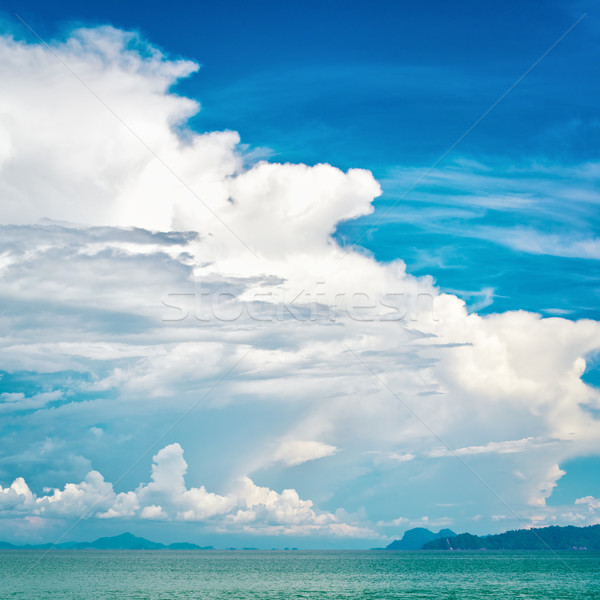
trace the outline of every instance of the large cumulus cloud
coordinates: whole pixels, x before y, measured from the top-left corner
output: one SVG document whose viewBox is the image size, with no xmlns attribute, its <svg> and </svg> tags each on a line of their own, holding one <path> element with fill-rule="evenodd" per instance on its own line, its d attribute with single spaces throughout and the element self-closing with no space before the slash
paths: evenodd
<svg viewBox="0 0 600 600">
<path fill-rule="evenodd" d="M 257 486 L 249 477 L 242 478 L 228 494 L 222 495 L 206 491 L 205 486 L 186 488 L 185 477 L 188 466 L 183 456 L 183 449 L 176 443 L 164 447 L 153 458 L 151 482 L 139 485 L 136 490 L 116 494 L 113 488 L 98 471 L 90 471 L 80 483 L 66 483 L 63 489 L 46 488 L 43 495 L 35 495 L 22 477 L 18 478 L 7 488 L 0 487 L 0 507 L 5 516 L 17 516 L 24 513 L 44 518 L 55 516 L 108 519 L 139 518 L 143 520 L 179 521 L 207 523 L 217 531 L 224 532 L 240 529 L 250 534 L 287 534 L 300 535 L 319 534 L 366 537 L 375 535 L 370 530 L 340 521 L 334 514 L 315 511 L 311 500 L 302 500 L 294 489 L 286 489 L 279 493 L 266 487 Z"/>
</svg>

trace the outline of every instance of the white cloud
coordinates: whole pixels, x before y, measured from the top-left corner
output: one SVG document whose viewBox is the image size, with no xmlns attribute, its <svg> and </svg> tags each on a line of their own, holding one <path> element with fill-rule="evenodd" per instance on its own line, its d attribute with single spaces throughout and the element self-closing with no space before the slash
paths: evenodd
<svg viewBox="0 0 600 600">
<path fill-rule="evenodd" d="M 98 438 L 102 436 L 104 432 L 102 428 L 94 426 L 93 426 L 91 427 L 90 428 L 90 433 L 96 437 Z"/>
<path fill-rule="evenodd" d="M 559 465 L 556 464 L 551 466 L 543 480 L 538 482 L 536 492 L 529 500 L 529 504 L 536 506 L 546 506 L 546 500 L 552 493 L 552 491 L 556 486 L 559 479 L 567 473 L 560 469 Z"/>
<path fill-rule="evenodd" d="M 397 453 L 391 453 L 387 456 L 392 460 L 400 462 L 407 462 L 413 460 L 414 460 L 415 456 L 414 454 L 408 453 L 401 454 Z"/>
<path fill-rule="evenodd" d="M 437 529 L 450 527 L 454 521 L 450 517 L 431 518 L 425 515 L 419 518 L 411 519 L 412 518 L 400 517 L 396 518 L 390 521 L 382 521 L 378 522 L 378 526 L 386 528 L 395 527 L 406 529 L 419 527 Z"/>
<path fill-rule="evenodd" d="M 489 442 L 483 445 L 470 446 L 456 449 L 452 451 L 446 448 L 440 448 L 433 450 L 428 454 L 432 457 L 453 456 L 459 456 L 496 453 L 500 454 L 522 452 L 530 448 L 543 446 L 553 442 L 546 440 L 538 440 L 531 437 L 518 440 L 511 440 L 500 442 Z"/>
<path fill-rule="evenodd" d="M 139 487 L 136 491 L 137 496 L 142 504 L 147 504 L 151 502 L 159 502 L 164 508 L 160 514 L 173 513 L 173 518 L 191 521 L 201 521 L 217 515 L 226 513 L 236 505 L 235 499 L 207 492 L 204 487 L 187 489 L 184 480 L 188 465 L 183 457 L 183 450 L 179 444 L 171 444 L 159 451 L 153 459 L 152 472 L 152 481 Z"/>
<path fill-rule="evenodd" d="M 97 516 L 104 519 L 128 517 L 132 517 L 135 516 L 140 507 L 138 498 L 135 492 L 130 491 L 117 494 L 109 509 L 104 512 L 99 512 Z M 145 512 L 148 507 L 144 507 L 142 514 L 142 518 L 145 518 Z"/>
<path fill-rule="evenodd" d="M 285 440 L 278 446 L 273 455 L 273 459 L 289 466 L 294 466 L 302 464 L 309 461 L 329 456 L 335 454 L 338 450 L 335 446 L 316 441 Z"/>
<path fill-rule="evenodd" d="M 376 462 L 388 461 L 401 462 L 406 462 L 414 460 L 417 455 L 410 453 L 388 452 L 384 452 L 372 450 L 364 453 L 366 454 L 375 456 Z"/>
<path fill-rule="evenodd" d="M 600 239 L 589 236 L 577 236 L 567 233 L 559 234 L 545 233 L 528 228 L 516 227 L 514 228 L 490 228 L 481 230 L 481 234 L 489 239 L 497 241 L 514 249 L 534 254 L 542 254 L 565 257 L 591 259 L 600 260 Z"/>
<path fill-rule="evenodd" d="M 162 520 L 167 518 L 166 514 L 163 510 L 161 506 L 157 505 L 150 505 L 143 508 L 140 515 L 142 519 L 157 520 Z"/>
<path fill-rule="evenodd" d="M 60 391 L 44 392 L 28 397 L 21 393 L 4 393 L 0 395 L 0 413 L 11 413 L 19 411 L 39 409 L 54 401 L 61 399 L 63 395 Z"/>
<path fill-rule="evenodd" d="M 17 477 L 9 487 L 5 488 L 0 487 L 0 509 L 3 511 L 22 510 L 26 510 L 31 508 L 34 502 L 34 497 L 31 491 L 25 481 L 22 477 Z"/>
<path fill-rule="evenodd" d="M 111 483 L 105 482 L 102 475 L 96 471 L 91 471 L 79 484 L 67 483 L 62 490 L 57 488 L 44 490 L 52 494 L 35 498 L 35 514 L 80 516 L 97 513 L 97 508 L 108 506 L 115 501 L 115 495 Z"/>
<path fill-rule="evenodd" d="M 582 497 L 575 500 L 575 504 L 581 504 L 588 505 L 589 509 L 593 510 L 600 509 L 600 499 L 595 498 L 592 496 L 585 496 L 587 497 Z"/>
<path fill-rule="evenodd" d="M 91 471 L 80 484 L 67 483 L 63 490 L 46 488 L 44 496 L 35 496 L 22 478 L 17 478 L 9 488 L 0 488 L 0 514 L 27 513 L 34 516 L 65 516 L 73 518 L 130 519 L 208 522 L 217 530 L 223 531 L 241 529 L 247 533 L 276 535 L 293 533 L 297 535 L 318 534 L 358 537 L 373 536 L 373 531 L 340 521 L 334 514 L 314 510 L 312 501 L 301 499 L 295 489 L 285 489 L 280 493 L 267 487 L 258 486 L 248 477 L 243 477 L 227 495 L 220 495 L 206 491 L 204 487 L 187 489 L 184 478 L 187 468 L 181 446 L 176 443 L 162 448 L 153 458 L 151 482 L 140 485 L 136 490 L 115 494 L 112 486 L 96 471 Z"/>
</svg>

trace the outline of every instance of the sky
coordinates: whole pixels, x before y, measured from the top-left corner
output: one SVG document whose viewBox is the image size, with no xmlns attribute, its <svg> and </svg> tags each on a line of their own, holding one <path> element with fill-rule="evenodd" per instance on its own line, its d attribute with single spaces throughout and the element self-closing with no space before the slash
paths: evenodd
<svg viewBox="0 0 600 600">
<path fill-rule="evenodd" d="M 384 546 L 413 526 L 488 534 L 522 527 L 600 523 L 600 275 L 600 106 L 600 12 L 593 2 L 350 2 L 46 3 L 26 1 L 0 5 L 0 332 L 0 539 L 15 542 L 86 540 L 127 531 L 162 542 L 187 541 L 218 547 L 368 548 Z"/>
</svg>

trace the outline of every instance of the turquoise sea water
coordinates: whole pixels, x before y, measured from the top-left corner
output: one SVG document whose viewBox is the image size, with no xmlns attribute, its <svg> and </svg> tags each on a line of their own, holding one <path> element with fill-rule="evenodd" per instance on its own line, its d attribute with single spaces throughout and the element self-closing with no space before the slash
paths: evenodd
<svg viewBox="0 0 600 600">
<path fill-rule="evenodd" d="M 0 599 L 107 599 L 166 600 L 195 599 L 263 599 L 267 600 L 310 599 L 451 599 L 462 600 L 487 599 L 532 599 L 541 600 L 600 599 L 600 552 L 560 552 L 557 556 L 549 552 L 480 552 L 300 551 L 60 551 L 8 550 L 0 552 Z"/>
</svg>

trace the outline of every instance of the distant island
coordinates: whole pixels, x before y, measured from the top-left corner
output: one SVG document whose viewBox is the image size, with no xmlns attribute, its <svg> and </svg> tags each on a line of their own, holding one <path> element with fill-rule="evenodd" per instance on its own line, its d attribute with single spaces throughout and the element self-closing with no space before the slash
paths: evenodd
<svg viewBox="0 0 600 600">
<path fill-rule="evenodd" d="M 424 528 L 418 528 L 406 531 L 402 539 L 394 541 L 385 548 L 389 550 L 486 550 L 600 550 L 600 525 L 582 527 L 570 526 L 553 526 L 529 529 L 512 530 L 504 533 L 479 536 L 468 533 L 456 534 L 450 530 L 442 530 L 436 534 Z M 423 540 L 420 546 L 416 545 Z"/>
<path fill-rule="evenodd" d="M 437 534 L 425 528 L 415 528 L 406 531 L 401 540 L 395 540 L 385 548 L 388 550 L 421 550 L 425 544 L 440 538 L 444 539 L 453 537 L 457 535 L 456 533 L 449 529 L 442 529 Z"/>
<path fill-rule="evenodd" d="M 120 535 L 109 537 L 102 537 L 92 542 L 68 542 L 56 544 L 49 543 L 43 544 L 34 544 L 16 545 L 6 542 L 0 542 L 0 549 L 63 549 L 92 550 L 157 550 L 161 549 L 166 550 L 212 550 L 213 546 L 206 546 L 202 547 L 192 543 L 183 542 L 166 545 L 161 543 L 155 542 L 139 537 L 128 532 Z"/>
<path fill-rule="evenodd" d="M 548 549 L 557 550 L 600 550 L 600 525 L 583 527 L 567 526 L 553 526 L 531 529 L 512 530 L 501 534 L 480 536 L 464 533 L 451 538 L 433 540 L 424 545 L 422 549 L 459 549 L 464 550 L 481 549 L 524 550 L 544 550 Z"/>
<path fill-rule="evenodd" d="M 457 534 L 449 529 L 442 529 L 437 534 L 425 528 L 415 528 L 406 531 L 401 540 L 395 540 L 384 548 L 373 548 L 380 550 L 567 550 L 600 550 L 600 524 L 586 527 L 566 526 L 553 526 L 530 529 L 513 530 L 504 533 L 479 536 L 468 533 Z M 41 550 L 55 549 L 60 550 L 213 550 L 214 546 L 202 546 L 186 542 L 172 543 L 167 545 L 140 537 L 128 532 L 116 536 L 99 538 L 91 542 L 72 542 L 18 545 L 0 541 L 0 550 L 24 549 Z M 243 550 L 258 550 L 253 547 L 248 547 Z"/>
</svg>

